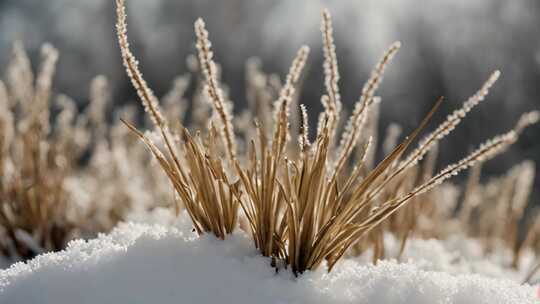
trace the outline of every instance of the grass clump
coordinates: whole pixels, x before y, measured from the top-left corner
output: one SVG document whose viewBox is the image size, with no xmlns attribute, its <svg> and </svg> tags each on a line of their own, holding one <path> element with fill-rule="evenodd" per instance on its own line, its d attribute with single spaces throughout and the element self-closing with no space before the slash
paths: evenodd
<svg viewBox="0 0 540 304">
<path fill-rule="evenodd" d="M 41 63 L 36 74 L 32 69 L 30 60 L 22 44 L 18 42 L 14 44 L 12 59 L 6 71 L 6 80 L 0 82 L 0 254 L 9 262 L 29 259 L 43 252 L 63 250 L 71 239 L 79 237 L 90 237 L 109 230 L 126 217 L 131 210 L 153 208 L 148 194 L 165 202 L 165 197 L 171 197 L 169 187 L 159 187 L 163 178 L 148 164 L 151 159 L 140 145 L 126 135 L 128 131 L 122 123 L 108 124 L 106 115 L 111 95 L 106 77 L 97 75 L 90 84 L 90 104 L 83 110 L 79 111 L 76 102 L 68 96 L 54 93 L 53 83 L 59 52 L 49 44 L 44 44 L 41 49 Z M 130 109 L 117 109 L 124 116 L 129 116 Z"/>
<path fill-rule="evenodd" d="M 46 250 L 58 250 L 64 247 L 67 241 L 77 229 L 65 212 L 67 201 L 66 193 L 62 185 L 69 170 L 71 144 L 58 137 L 50 138 L 52 127 L 49 122 L 49 106 L 51 85 L 58 56 L 57 50 L 47 44 L 41 48 L 42 63 L 39 71 L 35 77 L 22 44 L 18 43 L 14 46 L 13 59 L 7 71 L 8 80 L 7 85 L 0 81 L 0 105 L 1 109 L 0 128 L 0 141 L 1 145 L 0 164 L 1 176 L 0 185 L 0 251 L 7 257 L 12 259 L 32 257 Z"/>
<path fill-rule="evenodd" d="M 252 138 L 247 138 L 245 148 L 238 149 L 239 136 L 235 133 L 232 104 L 223 93 L 207 30 L 201 18 L 195 22 L 199 67 L 204 77 L 203 93 L 212 106 L 213 115 L 206 124 L 208 128 L 191 135 L 183 125 L 172 129 L 161 111 L 156 98 L 143 79 L 128 43 L 124 0 L 117 0 L 118 36 L 125 66 L 144 106 L 161 136 L 162 148 L 127 122 L 128 127 L 137 134 L 156 157 L 190 216 L 198 233 L 212 233 L 223 240 L 237 225 L 239 208 L 246 222 L 244 226 L 251 233 L 255 245 L 262 255 L 271 257 L 273 266 L 283 265 L 298 274 L 327 264 L 329 272 L 353 245 L 362 250 L 375 238 L 375 243 L 380 242 L 381 234 L 373 234 L 399 216 L 398 210 L 413 205 L 429 191 L 465 169 L 483 162 L 504 151 L 517 140 L 523 129 L 538 121 L 538 112 L 526 113 L 512 130 L 487 141 L 471 154 L 433 175 L 437 143 L 451 132 L 470 111 L 483 100 L 499 76 L 499 71 L 494 72 L 480 90 L 421 141 L 415 150 L 405 154 L 442 102 L 441 98 L 417 128 L 399 144 L 390 143 L 386 157 L 372 168 L 367 162 L 374 137 L 364 135 L 371 130 L 368 123 L 380 100 L 375 94 L 387 66 L 400 48 L 400 43 L 396 42 L 387 50 L 367 81 L 344 129 L 340 130 L 342 104 L 339 89 L 339 75 L 330 14 L 325 10 L 322 14 L 322 28 L 326 93 L 320 98 L 325 110 L 320 115 L 314 142 L 310 142 L 307 108 L 301 104 L 299 108 L 300 120 L 296 145 L 292 145 L 291 112 L 296 97 L 302 70 L 307 61 L 309 49 L 302 46 L 294 59 L 284 84 L 277 89 L 271 87 L 269 80 L 263 78 L 256 84 L 266 91 L 265 100 L 275 92 L 274 119 L 269 122 L 262 117 L 256 120 Z M 397 224 L 397 231 L 411 231 L 415 225 Z M 409 216 L 412 223 L 420 211 L 413 210 Z M 421 163 L 426 169 L 418 179 Z M 355 149 L 357 157 L 356 162 L 350 163 Z M 337 144 L 335 139 L 341 130 L 341 139 Z M 421 161 L 432 152 L 427 162 Z"/>
</svg>

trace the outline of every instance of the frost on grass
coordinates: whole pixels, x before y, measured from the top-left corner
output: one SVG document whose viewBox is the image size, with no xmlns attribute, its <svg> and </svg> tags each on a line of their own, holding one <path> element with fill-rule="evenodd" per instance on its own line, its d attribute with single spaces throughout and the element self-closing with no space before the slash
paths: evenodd
<svg viewBox="0 0 540 304">
<path fill-rule="evenodd" d="M 70 142 L 78 149 L 66 149 L 61 155 L 93 151 L 89 166 L 76 171 L 76 157 L 56 186 L 72 204 L 83 201 L 86 211 L 73 220 L 76 233 L 104 231 L 128 217 L 135 221 L 176 222 L 175 228 L 149 224 L 123 224 L 112 233 L 88 242 L 74 240 L 64 252 L 42 255 L 26 264 L 18 264 L 0 273 L 0 303 L 418 303 L 534 303 L 534 288 L 515 284 L 524 277 L 522 264 L 534 259 L 530 248 L 540 248 L 540 215 L 520 242 L 519 229 L 532 185 L 534 165 L 525 163 L 511 170 L 503 179 L 483 186 L 479 183 L 481 164 L 515 144 L 524 129 L 540 120 L 538 112 L 525 113 L 513 129 L 488 141 L 463 159 L 436 173 L 439 142 L 455 128 L 470 110 L 482 101 L 500 74 L 496 70 L 481 89 L 451 114 L 409 153 L 405 154 L 442 102 L 442 97 L 415 130 L 402 141 L 396 128 L 378 141 L 376 132 L 380 98 L 376 94 L 384 71 L 401 44 L 392 44 L 382 57 L 365 84 L 348 120 L 342 117 L 339 77 L 330 12 L 322 13 L 325 91 L 316 134 L 310 137 L 307 107 L 297 107 L 302 75 L 309 49 L 301 46 L 283 83 L 251 66 L 250 96 L 258 96 L 242 114 L 235 116 L 215 59 L 203 20 L 195 22 L 198 58 L 189 69 L 202 75 L 196 85 L 189 125 L 171 114 L 185 113 L 187 100 L 182 97 L 189 85 L 183 76 L 161 103 L 146 83 L 128 43 L 124 0 L 116 0 L 118 39 L 126 70 L 155 129 L 142 132 L 128 122 L 136 117 L 128 111 L 120 115 L 127 127 L 105 129 L 106 81 L 98 77 L 91 87 L 92 104 L 79 123 L 73 102 L 64 97 L 59 102 L 64 109 L 57 118 L 59 148 Z M 61 250 L 70 237 L 62 238 L 56 246 L 47 246 L 57 223 L 68 217 L 68 208 L 58 208 L 58 200 L 47 187 L 34 187 L 30 192 L 18 180 L 37 180 L 31 175 L 13 179 L 13 198 L 0 200 L 11 203 L 0 209 L 0 220 L 8 237 L 0 238 L 0 254 L 28 259 L 46 250 Z M 15 126 L 26 125 L 42 130 L 50 129 L 48 106 L 30 107 L 28 124 L 14 124 L 18 106 L 12 106 L 0 83 L 0 105 L 8 115 L 0 116 L 5 138 L 26 138 Z M 35 89 L 27 84 L 28 62 L 20 55 L 17 73 L 13 72 L 13 97 L 23 98 Z M 35 100 L 48 101 L 54 56 L 44 62 L 44 77 L 36 77 Z M 447 180 L 467 168 L 473 167 L 461 203 Z M 174 206 L 174 214 L 151 212 L 157 206 L 144 204 L 171 196 L 171 183 L 176 196 L 168 206 Z M 147 151 L 136 150 L 126 133 L 129 129 L 141 140 L 155 158 L 152 168 Z M 52 134 L 44 133 L 24 145 L 28 148 L 46 146 Z M 386 157 L 376 165 L 374 147 L 382 141 Z M 44 172 L 41 184 L 46 185 L 55 169 L 21 171 Z M 8 148 L 18 161 L 19 143 Z M 50 221 L 50 211 L 59 211 L 59 221 Z M 23 159 L 13 165 L 24 168 L 30 163 Z M 35 166 L 45 168 L 49 162 L 36 162 Z M 81 138 L 88 138 L 82 148 L 77 145 Z M 49 236 L 44 242 L 32 236 Z M 468 237 L 477 237 L 469 247 Z M 109 207 L 94 202 L 111 202 Z M 46 156 L 45 152 L 25 154 Z M 176 220 L 183 207 L 185 214 Z M 128 156 L 136 155 L 134 163 Z M 494 280 L 476 274 L 498 278 Z"/>
<path fill-rule="evenodd" d="M 268 266 L 269 259 L 261 256 L 253 247 L 249 237 L 242 232 L 236 232 L 223 242 L 212 235 L 196 236 L 188 219 L 184 214 L 171 229 L 160 225 L 134 223 L 121 225 L 111 233 L 90 241 L 72 241 L 65 251 L 42 255 L 25 264 L 19 263 L 6 270 L 0 272 L 0 303 L 23 304 L 39 303 L 43 304 L 100 303 L 130 304 L 137 303 L 283 303 L 413 303 L 417 304 L 448 303 L 536 303 L 535 290 L 527 285 L 521 286 L 511 281 L 491 279 L 472 274 L 452 275 L 440 272 L 424 270 L 412 263 L 398 263 L 394 261 L 383 261 L 373 265 L 347 259 L 330 273 L 322 269 L 304 274 L 301 279 L 295 278 L 290 271 L 283 270 L 278 273 Z"/>
</svg>

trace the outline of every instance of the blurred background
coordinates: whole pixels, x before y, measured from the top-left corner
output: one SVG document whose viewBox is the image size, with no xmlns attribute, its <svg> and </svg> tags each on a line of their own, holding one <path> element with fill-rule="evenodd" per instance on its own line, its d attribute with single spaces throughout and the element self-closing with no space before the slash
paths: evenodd
<svg viewBox="0 0 540 304">
<path fill-rule="evenodd" d="M 494 69 L 501 69 L 502 76 L 485 103 L 473 111 L 459 128 L 442 143 L 440 166 L 459 159 L 481 142 L 512 127 L 522 112 L 540 109 L 540 0 L 474 0 L 407 1 L 389 0 L 340 1 L 289 1 L 237 0 L 221 1 L 199 0 L 128 0 L 128 10 L 131 43 L 147 80 L 159 97 L 170 88 L 175 77 L 186 72 L 186 56 L 195 53 L 193 23 L 199 15 L 206 20 L 217 60 L 223 66 L 223 77 L 238 110 L 245 104 L 245 60 L 254 56 L 260 56 L 264 70 L 284 75 L 295 52 L 303 44 L 309 45 L 312 51 L 301 100 L 312 112 L 320 110 L 320 97 L 323 91 L 323 77 L 320 26 L 320 12 L 323 7 L 329 8 L 334 18 L 334 30 L 341 76 L 340 86 L 344 105 L 350 109 L 358 97 L 371 69 L 387 47 L 396 39 L 403 43 L 402 49 L 387 71 L 382 87 L 377 93 L 383 98 L 380 131 L 384 132 L 389 123 L 398 122 L 407 133 L 415 126 L 440 95 L 447 98 L 432 125 L 437 123 L 478 89 Z M 115 104 L 136 103 L 134 92 L 124 73 L 115 34 L 114 0 L 2 0 L 0 4 L 0 73 L 4 73 L 11 54 L 13 41 L 22 40 L 32 58 L 38 58 L 41 43 L 50 42 L 60 50 L 60 57 L 54 90 L 74 97 L 82 108 L 87 104 L 89 82 L 97 74 L 107 75 L 113 86 Z M 485 165 L 483 171 L 486 176 L 502 173 L 521 160 L 531 159 L 540 164 L 540 126 L 529 129 L 509 152 Z M 540 200 L 540 177 L 537 181 L 533 201 Z"/>
</svg>

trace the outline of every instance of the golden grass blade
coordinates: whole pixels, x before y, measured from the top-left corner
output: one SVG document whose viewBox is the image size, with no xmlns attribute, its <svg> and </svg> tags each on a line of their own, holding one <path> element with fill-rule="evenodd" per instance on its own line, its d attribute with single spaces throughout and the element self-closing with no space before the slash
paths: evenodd
<svg viewBox="0 0 540 304">
<path fill-rule="evenodd" d="M 523 115 L 514 129 L 502 135 L 497 136 L 489 140 L 483 144 L 476 150 L 458 162 L 451 165 L 441 171 L 426 182 L 405 195 L 388 202 L 383 205 L 386 206 L 378 210 L 366 222 L 372 221 L 373 219 L 377 219 L 376 223 L 379 223 L 393 213 L 411 198 L 415 196 L 430 190 L 435 186 L 440 184 L 449 178 L 456 175 L 460 172 L 474 165 L 479 162 L 485 161 L 492 158 L 505 151 L 511 145 L 516 142 L 520 133 L 528 126 L 538 121 L 538 112 L 533 112 Z"/>
<path fill-rule="evenodd" d="M 301 116 L 301 122 L 300 127 L 299 144 L 300 150 L 302 153 L 308 151 L 311 145 L 310 141 L 309 140 L 309 121 L 308 117 L 307 110 L 304 104 L 300 104 Z"/>
<path fill-rule="evenodd" d="M 232 123 L 232 115 L 226 105 L 221 88 L 218 82 L 216 65 L 213 59 L 213 53 L 211 49 L 211 44 L 208 37 L 209 37 L 208 31 L 206 30 L 204 21 L 200 18 L 194 24 L 197 41 L 196 47 L 197 47 L 200 65 L 206 80 L 206 90 L 212 102 L 212 104 L 220 119 L 223 126 L 223 131 L 222 136 L 226 145 L 227 154 L 231 162 L 236 161 L 236 156 L 237 150 L 233 126 Z"/>
<path fill-rule="evenodd" d="M 127 35 L 127 18 L 125 4 L 125 0 L 116 0 L 116 6 L 117 22 L 116 24 L 117 34 L 124 65 L 128 75 L 142 102 L 146 112 L 150 114 L 150 118 L 157 127 L 162 127 L 166 125 L 164 118 L 159 108 L 159 104 L 158 100 L 153 93 L 142 76 L 142 74 L 139 70 L 137 60 L 130 50 Z"/>
<path fill-rule="evenodd" d="M 323 39 L 324 67 L 326 93 L 328 97 L 328 102 L 322 102 L 329 119 L 331 138 L 335 134 L 339 120 L 339 116 L 341 109 L 341 99 L 339 91 L 339 73 L 336 52 L 336 47 L 334 43 L 333 30 L 331 16 L 330 12 L 325 8 L 322 13 L 322 21 L 321 30 Z"/>
<path fill-rule="evenodd" d="M 486 82 L 482 86 L 480 90 L 478 91 L 466 101 L 464 103 L 462 107 L 456 110 L 448 116 L 446 120 L 441 124 L 419 144 L 418 148 L 411 153 L 400 165 L 400 168 L 406 168 L 414 165 L 421 160 L 428 151 L 438 142 L 450 133 L 474 107 L 484 100 L 492 86 L 493 86 L 500 76 L 500 71 L 495 71 L 490 76 Z"/>
<path fill-rule="evenodd" d="M 281 91 L 278 99 L 275 103 L 275 124 L 276 122 L 272 143 L 272 155 L 280 155 L 285 147 L 289 134 L 289 110 L 290 104 L 295 93 L 295 88 L 299 80 L 309 54 L 309 48 L 306 46 L 302 46 L 299 50 L 291 65 L 289 72 L 286 77 L 286 81 Z"/>
<path fill-rule="evenodd" d="M 394 42 L 385 53 L 372 72 L 371 76 L 364 86 L 359 100 L 356 104 L 343 133 L 339 144 L 336 163 L 335 163 L 334 167 L 339 169 L 342 163 L 348 158 L 356 144 L 362 128 L 367 118 L 369 106 L 374 102 L 374 93 L 381 83 L 383 74 L 387 66 L 393 58 L 401 46 L 401 42 Z"/>
</svg>

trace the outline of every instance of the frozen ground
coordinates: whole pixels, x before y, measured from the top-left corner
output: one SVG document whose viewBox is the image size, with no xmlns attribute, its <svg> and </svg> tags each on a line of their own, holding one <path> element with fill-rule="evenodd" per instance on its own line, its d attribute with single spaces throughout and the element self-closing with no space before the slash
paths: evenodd
<svg viewBox="0 0 540 304">
<path fill-rule="evenodd" d="M 239 232 L 225 241 L 221 241 L 209 236 L 199 238 L 194 235 L 186 218 L 182 217 L 173 228 L 155 224 L 134 223 L 121 225 L 111 233 L 90 241 L 73 241 L 65 251 L 40 256 L 26 264 L 19 263 L 6 270 L 0 271 L 0 303 L 19 304 L 41 303 L 46 304 L 91 304 L 236 303 L 361 303 L 369 304 L 390 303 L 424 304 L 443 303 L 507 303 L 518 304 L 537 303 L 535 287 L 522 286 L 511 280 L 489 278 L 475 274 L 456 274 L 451 263 L 459 252 L 447 249 L 447 244 L 413 242 L 408 255 L 414 256 L 410 262 L 400 264 L 394 261 L 379 262 L 376 267 L 364 262 L 362 258 L 345 260 L 329 275 L 323 269 L 295 278 L 286 270 L 277 274 L 269 266 L 269 261 L 257 254 L 247 236 Z M 462 273 L 469 271 L 468 264 L 460 263 Z M 420 252 L 430 258 L 419 258 Z"/>
</svg>

